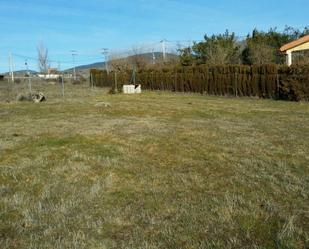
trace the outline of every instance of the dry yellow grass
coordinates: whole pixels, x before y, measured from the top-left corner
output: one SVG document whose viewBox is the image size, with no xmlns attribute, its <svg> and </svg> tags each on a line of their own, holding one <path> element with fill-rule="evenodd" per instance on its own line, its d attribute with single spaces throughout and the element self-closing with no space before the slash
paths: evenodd
<svg viewBox="0 0 309 249">
<path fill-rule="evenodd" d="M 67 99 L 63 102 L 55 86 L 44 86 L 48 101 L 42 104 L 22 103 L 0 103 L 0 248 L 186 248 L 305 248 L 309 246 L 309 154 L 309 103 L 279 102 L 268 100 L 225 98 L 186 94 L 147 92 L 137 96 L 111 95 L 100 89 L 91 90 L 86 86 L 73 86 L 66 84 Z M 110 108 L 96 107 L 97 102 L 107 102 L 111 104 Z"/>
</svg>

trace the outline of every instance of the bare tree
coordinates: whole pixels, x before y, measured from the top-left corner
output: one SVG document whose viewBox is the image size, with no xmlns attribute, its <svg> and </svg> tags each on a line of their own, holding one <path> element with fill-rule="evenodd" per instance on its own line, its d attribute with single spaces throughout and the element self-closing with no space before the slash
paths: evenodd
<svg viewBox="0 0 309 249">
<path fill-rule="evenodd" d="M 132 49 L 132 54 L 129 58 L 130 64 L 137 69 L 144 69 L 150 62 L 150 58 L 147 60 L 142 46 L 134 46 Z"/>
<path fill-rule="evenodd" d="M 41 41 L 37 47 L 38 57 L 38 65 L 40 72 L 44 72 L 45 73 L 47 72 L 50 65 L 49 66 L 48 54 L 48 50 L 44 45 Z"/>
<path fill-rule="evenodd" d="M 149 63 L 150 65 L 150 57 L 146 58 L 142 47 L 135 46 L 129 51 L 124 52 L 126 53 L 119 53 L 115 52 L 110 54 L 110 60 L 109 62 L 113 70 L 119 71 L 128 70 L 132 70 L 133 68 L 137 69 L 141 69 L 145 68 Z"/>
<path fill-rule="evenodd" d="M 111 53 L 109 63 L 112 69 L 112 70 L 117 71 L 124 71 L 132 69 L 127 58 L 123 58 L 116 56 L 118 55 L 112 54 Z"/>
</svg>

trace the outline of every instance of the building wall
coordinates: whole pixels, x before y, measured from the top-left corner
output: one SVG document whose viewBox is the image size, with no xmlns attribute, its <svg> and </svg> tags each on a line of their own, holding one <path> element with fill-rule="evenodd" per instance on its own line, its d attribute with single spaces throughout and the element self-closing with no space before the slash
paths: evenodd
<svg viewBox="0 0 309 249">
<path fill-rule="evenodd" d="M 289 50 L 287 50 L 291 52 L 305 50 L 309 50 L 309 42 L 308 42 L 306 43 L 305 43 Z"/>
</svg>

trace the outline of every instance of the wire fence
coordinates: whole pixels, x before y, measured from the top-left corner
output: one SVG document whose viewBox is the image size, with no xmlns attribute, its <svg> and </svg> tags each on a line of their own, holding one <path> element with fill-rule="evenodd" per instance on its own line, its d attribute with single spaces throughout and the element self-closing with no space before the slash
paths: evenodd
<svg viewBox="0 0 309 249">
<path fill-rule="evenodd" d="M 41 92 L 45 94 L 47 98 L 66 98 L 70 95 L 78 94 L 76 89 L 75 84 L 79 84 L 83 85 L 86 92 L 91 88 L 90 76 L 89 72 L 91 68 L 100 69 L 108 69 L 113 70 L 111 61 L 132 56 L 148 54 L 146 58 L 147 62 L 152 64 L 159 63 L 166 57 L 171 54 L 177 54 L 179 49 L 190 46 L 194 41 L 170 41 L 165 39 L 157 42 L 139 43 L 127 48 L 93 49 L 79 51 L 75 51 L 73 56 L 69 51 L 65 55 L 61 53 L 50 53 L 48 62 L 50 68 L 57 72 L 59 77 L 51 79 L 39 78 L 38 67 L 39 61 L 36 54 L 18 53 L 11 52 L 7 61 L 7 65 L 3 64 L 1 70 L 6 77 L 0 79 L 0 101 L 12 101 L 17 99 L 20 95 L 24 95 Z"/>
<path fill-rule="evenodd" d="M 76 97 L 89 95 L 96 89 L 90 85 L 89 79 L 83 79 L 75 80 L 71 77 L 69 77 L 62 75 L 55 79 L 43 79 L 36 76 L 24 77 L 15 77 L 13 82 L 12 77 L 6 77 L 0 81 L 0 102 L 9 102 L 23 100 L 31 96 L 41 93 L 44 95 L 47 100 L 60 100 L 71 99 Z"/>
<path fill-rule="evenodd" d="M 153 54 L 157 57 L 159 52 L 161 55 L 170 54 L 179 54 L 179 49 L 181 49 L 192 45 L 194 41 L 171 41 L 165 39 L 161 41 L 140 43 L 124 48 L 103 48 L 84 50 L 86 49 L 80 50 L 76 49 L 73 54 L 70 50 L 66 52 L 49 51 L 48 62 L 51 68 L 55 68 L 59 71 L 68 70 L 73 70 L 73 68 L 91 64 L 100 64 L 102 69 L 105 67 L 101 64 L 110 60 L 124 58 L 140 54 Z M 12 53 L 8 54 L 6 59 L 3 57 L 0 64 L 0 72 L 19 71 L 23 70 L 37 71 L 38 65 L 38 60 L 36 52 L 32 51 L 32 53 L 12 51 Z M 158 58 L 154 58 L 155 61 Z"/>
</svg>

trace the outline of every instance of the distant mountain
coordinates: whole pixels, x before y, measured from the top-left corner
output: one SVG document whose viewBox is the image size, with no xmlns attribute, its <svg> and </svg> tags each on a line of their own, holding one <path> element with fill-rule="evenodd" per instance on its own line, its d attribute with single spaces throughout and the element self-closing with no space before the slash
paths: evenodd
<svg viewBox="0 0 309 249">
<path fill-rule="evenodd" d="M 76 72 L 77 72 L 84 75 L 89 73 L 89 70 L 92 69 L 105 69 L 105 62 L 98 62 L 94 63 L 85 65 L 77 66 L 76 68 Z M 134 60 L 134 57 L 142 57 L 146 62 L 151 63 L 152 63 L 153 57 L 153 53 L 146 53 L 144 54 L 134 55 L 122 59 Z M 155 52 L 154 55 L 157 61 L 158 60 L 162 60 L 163 56 L 164 55 L 160 52 Z M 169 59 L 177 59 L 178 57 L 178 55 L 167 53 L 166 56 Z M 73 72 L 73 68 L 71 68 L 66 70 L 63 72 L 71 73 Z"/>
<path fill-rule="evenodd" d="M 76 67 L 76 71 L 81 71 L 93 69 L 101 69 L 105 68 L 105 62 L 98 62 L 94 63 L 85 65 L 81 65 Z M 73 72 L 73 68 L 69 68 L 71 69 L 64 70 L 64 72 Z"/>
<path fill-rule="evenodd" d="M 20 70 L 18 71 L 14 71 L 14 75 L 17 77 L 21 77 L 25 76 L 28 72 L 31 74 L 35 74 L 39 73 L 33 70 L 28 70 L 30 71 L 24 70 Z M 7 76 L 10 75 L 10 72 L 6 72 L 1 75 L 3 75 Z"/>
<path fill-rule="evenodd" d="M 89 70 L 92 69 L 105 69 L 105 62 L 98 62 L 90 64 L 82 65 L 76 67 L 76 72 L 85 76 L 89 74 Z M 136 59 L 133 57 L 137 57 L 142 58 L 148 63 L 151 64 L 153 61 L 153 53 L 145 53 L 143 54 L 142 54 L 130 56 L 126 58 L 121 58 L 123 59 L 132 60 Z M 19 71 L 14 71 L 14 75 L 18 77 L 23 77 L 28 72 L 25 70 L 21 70 Z M 156 60 L 162 60 L 163 56 L 164 55 L 160 52 L 155 52 L 154 55 Z M 168 53 L 166 55 L 167 59 L 177 59 L 179 55 Z M 65 73 L 73 73 L 73 68 L 70 68 L 63 71 Z M 30 73 L 34 75 L 39 73 L 38 72 L 33 70 L 29 70 Z M 9 75 L 9 72 L 8 72 L 1 74 L 4 75 Z"/>
</svg>

